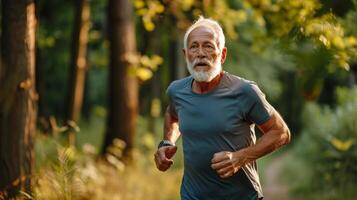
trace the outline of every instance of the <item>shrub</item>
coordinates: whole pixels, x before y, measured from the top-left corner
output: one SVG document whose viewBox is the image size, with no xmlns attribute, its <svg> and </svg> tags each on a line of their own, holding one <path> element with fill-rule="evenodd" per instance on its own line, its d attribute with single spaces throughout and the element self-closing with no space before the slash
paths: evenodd
<svg viewBox="0 0 357 200">
<path fill-rule="evenodd" d="M 298 185 L 298 190 L 310 194 L 311 198 L 316 197 L 316 199 L 353 199 L 357 194 L 356 188 L 357 184 L 354 180 L 357 180 L 357 88 L 349 89 L 338 88 L 337 92 L 338 100 L 338 106 L 334 109 L 327 107 L 321 107 L 314 103 L 307 104 L 303 115 L 303 123 L 304 127 L 301 138 L 295 145 L 295 154 L 293 159 L 299 166 L 304 168 L 303 170 L 297 169 L 306 175 L 302 176 L 307 180 L 302 180 Z"/>
</svg>

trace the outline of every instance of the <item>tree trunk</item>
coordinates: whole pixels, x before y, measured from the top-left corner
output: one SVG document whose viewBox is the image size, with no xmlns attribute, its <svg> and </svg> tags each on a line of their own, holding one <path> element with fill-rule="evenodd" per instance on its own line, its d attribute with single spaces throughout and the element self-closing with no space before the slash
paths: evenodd
<svg viewBox="0 0 357 200">
<path fill-rule="evenodd" d="M 134 24 L 132 20 L 132 6 L 130 0 L 109 0 L 109 10 L 108 14 L 109 30 L 110 52 L 109 98 L 108 117 L 106 134 L 103 148 L 103 152 L 106 152 L 108 146 L 110 146 L 115 138 L 119 138 L 125 142 L 126 146 L 124 150 L 123 159 L 129 161 L 132 157 L 132 152 L 136 128 L 138 105 L 138 85 L 136 76 L 129 72 L 130 64 L 128 61 L 128 57 L 136 53 L 136 44 Z"/>
<path fill-rule="evenodd" d="M 81 119 L 83 119 L 83 118 L 87 121 L 89 121 L 91 117 L 91 113 L 92 103 L 90 97 L 90 81 L 89 76 L 90 74 L 88 70 L 86 71 L 84 87 L 83 102 L 81 113 Z M 89 67 L 91 66 L 87 65 L 87 69 L 91 68 Z"/>
<path fill-rule="evenodd" d="M 169 57 L 170 75 L 170 83 L 178 78 L 178 57 L 177 53 L 178 47 L 178 42 L 176 38 L 174 37 L 170 37 L 169 46 Z"/>
<path fill-rule="evenodd" d="M 66 122 L 72 121 L 78 124 L 79 123 L 81 110 L 83 99 L 84 87 L 85 83 L 86 65 L 87 65 L 86 58 L 88 38 L 89 27 L 90 23 L 90 9 L 89 0 L 79 0 L 75 1 L 76 5 L 75 17 L 73 35 L 72 40 L 71 59 L 70 72 L 68 93 L 67 106 L 67 111 Z M 75 133 L 73 129 L 69 129 L 69 145 L 75 145 Z"/>
<path fill-rule="evenodd" d="M 33 169 L 34 160 L 33 139 L 35 132 L 37 105 L 38 96 L 35 90 L 35 32 L 36 26 L 35 5 L 33 0 L 2 0 L 2 47 L 1 57 L 2 63 L 0 71 L 0 199 L 7 199 L 15 196 L 20 190 L 29 193 L 31 184 L 30 180 Z"/>
<path fill-rule="evenodd" d="M 1 57 L 2 53 L 2 48 L 1 50 L 2 44 L 2 26 L 3 28 L 2 23 L 2 15 L 0 12 L 0 79 L 1 77 L 2 60 L 2 55 Z M 2 12 L 2 1 L 0 1 L 0 9 Z"/>
</svg>

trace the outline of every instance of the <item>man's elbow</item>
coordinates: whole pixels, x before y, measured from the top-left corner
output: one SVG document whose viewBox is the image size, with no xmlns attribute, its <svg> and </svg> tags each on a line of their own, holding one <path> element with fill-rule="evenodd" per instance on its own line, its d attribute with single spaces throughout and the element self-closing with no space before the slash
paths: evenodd
<svg viewBox="0 0 357 200">
<path fill-rule="evenodd" d="M 291 134 L 289 128 L 286 126 L 285 125 L 282 131 L 282 137 L 281 135 L 282 145 L 284 145 L 289 144 L 291 141 Z"/>
</svg>

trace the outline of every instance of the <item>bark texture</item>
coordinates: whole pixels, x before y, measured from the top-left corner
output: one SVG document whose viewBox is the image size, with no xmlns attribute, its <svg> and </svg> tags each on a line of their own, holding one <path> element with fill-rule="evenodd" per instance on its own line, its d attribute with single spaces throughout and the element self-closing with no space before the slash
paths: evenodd
<svg viewBox="0 0 357 200">
<path fill-rule="evenodd" d="M 35 131 L 38 97 L 35 88 L 35 32 L 36 26 L 35 5 L 33 0 L 2 0 L 2 25 L 1 60 L 2 62 L 0 70 L 0 198 L 8 199 L 13 197 L 21 190 L 29 193 L 31 186 L 31 175 L 33 170 L 34 162 L 33 140 Z"/>
<path fill-rule="evenodd" d="M 87 61 L 86 56 L 87 52 L 88 34 L 90 26 L 90 7 L 89 0 L 77 0 L 75 2 L 76 6 L 75 17 L 72 40 L 71 59 L 68 94 L 67 105 L 67 113 L 66 120 L 75 122 L 77 125 L 79 122 L 83 99 Z M 75 145 L 75 133 L 73 129 L 69 129 L 69 145 Z"/>
<path fill-rule="evenodd" d="M 136 130 L 138 106 L 138 84 L 136 76 L 130 70 L 129 58 L 136 53 L 136 44 L 134 23 L 132 19 L 132 6 L 130 0 L 109 0 L 108 24 L 109 28 L 110 54 L 109 90 L 109 100 L 107 130 L 103 148 L 103 152 L 107 152 L 107 147 L 111 145 L 114 139 L 118 138 L 124 141 L 126 145 L 123 156 L 124 160 L 130 160 L 132 157 L 132 152 L 134 141 L 134 137 Z"/>
</svg>

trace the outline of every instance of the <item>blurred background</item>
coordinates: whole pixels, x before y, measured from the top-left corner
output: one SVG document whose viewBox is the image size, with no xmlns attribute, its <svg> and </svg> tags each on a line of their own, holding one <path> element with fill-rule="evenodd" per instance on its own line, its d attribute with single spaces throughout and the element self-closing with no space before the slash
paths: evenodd
<svg viewBox="0 0 357 200">
<path fill-rule="evenodd" d="M 0 199 L 6 199 L 14 196 L 35 199 L 73 199 L 178 200 L 183 167 L 181 142 L 173 167 L 163 174 L 154 167 L 153 155 L 163 134 L 163 114 L 167 105 L 166 89 L 170 82 L 188 75 L 182 51 L 184 31 L 201 15 L 218 20 L 225 32 L 228 57 L 223 67 L 226 71 L 256 82 L 267 96 L 268 100 L 282 115 L 292 132 L 292 143 L 268 156 L 257 160 L 266 200 L 275 199 L 354 199 L 357 194 L 357 92 L 356 84 L 357 66 L 357 0 L 115 0 L 27 0 L 1 0 L 0 125 Z"/>
</svg>

